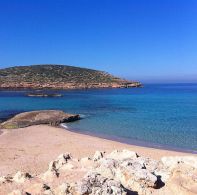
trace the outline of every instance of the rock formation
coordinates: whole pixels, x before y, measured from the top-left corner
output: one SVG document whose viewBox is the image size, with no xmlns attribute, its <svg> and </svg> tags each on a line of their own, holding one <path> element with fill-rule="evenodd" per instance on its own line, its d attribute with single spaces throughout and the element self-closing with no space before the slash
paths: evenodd
<svg viewBox="0 0 197 195">
<path fill-rule="evenodd" d="M 96 151 L 95 155 L 91 157 L 86 157 L 79 159 L 74 158 L 68 153 L 62 154 L 55 160 L 49 163 L 48 170 L 40 175 L 31 176 L 28 174 L 19 172 L 14 176 L 0 177 L 0 193 L 3 192 L 10 193 L 10 195 L 21 195 L 25 194 L 36 195 L 42 194 L 53 195 L 124 195 L 193 195 L 197 194 L 197 166 L 196 168 L 197 157 L 193 156 L 177 157 L 164 157 L 160 160 L 157 161 L 146 157 L 142 157 L 132 151 L 126 150 L 118 151 L 116 150 L 109 154 L 102 152 Z"/>
<path fill-rule="evenodd" d="M 32 93 L 27 93 L 26 96 L 29 97 L 46 97 L 44 98 L 49 97 L 63 97 L 63 95 L 58 93 L 54 93 L 42 92 L 37 93 L 39 92 L 30 92 Z"/>
<path fill-rule="evenodd" d="M 104 177 L 96 172 L 91 172 L 87 174 L 78 185 L 78 190 L 79 194 L 84 195 L 89 194 L 93 195 L 98 194 L 105 194 L 122 195 L 126 195 L 126 191 L 122 185 L 121 184 L 121 183 L 112 179 L 107 179 L 109 178 Z"/>
<path fill-rule="evenodd" d="M 61 123 L 70 122 L 75 121 L 80 119 L 80 116 L 78 115 L 68 114 L 58 110 L 41 110 L 39 111 L 26 112 L 19 114 L 18 114 L 12 118 L 0 124 L 0 128 L 5 129 L 12 129 L 23 128 L 28 126 L 44 124 L 48 124 L 53 126 L 57 126 Z"/>
</svg>

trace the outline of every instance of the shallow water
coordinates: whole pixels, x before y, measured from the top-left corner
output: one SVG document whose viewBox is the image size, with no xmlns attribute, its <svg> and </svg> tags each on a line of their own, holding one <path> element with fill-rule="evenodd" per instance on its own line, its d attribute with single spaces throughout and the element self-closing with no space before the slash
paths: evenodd
<svg viewBox="0 0 197 195">
<path fill-rule="evenodd" d="M 183 150 L 191 150 L 195 152 L 197 151 L 197 84 L 149 84 L 142 88 L 120 89 L 102 89 L 80 90 L 61 91 L 64 95 L 64 97 L 49 98 L 25 97 L 26 91 L 0 91 L 0 118 L 4 119 L 11 116 L 11 115 L 25 111 L 44 109 L 58 109 L 73 113 L 78 113 L 82 114 L 83 118 L 82 120 L 72 123 L 67 124 L 68 127 L 84 133 L 95 134 L 99 136 L 106 137 L 114 139 L 118 139 L 129 143 Z"/>
</svg>

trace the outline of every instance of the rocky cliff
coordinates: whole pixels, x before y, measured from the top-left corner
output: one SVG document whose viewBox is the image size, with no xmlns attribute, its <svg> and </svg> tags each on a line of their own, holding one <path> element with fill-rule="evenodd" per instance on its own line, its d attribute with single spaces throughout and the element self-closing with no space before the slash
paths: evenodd
<svg viewBox="0 0 197 195">
<path fill-rule="evenodd" d="M 46 64 L 48 65 L 40 65 L 22 66 L 0 69 L 0 88 L 16 88 L 45 89 L 69 89 L 92 88 L 107 88 L 138 87 L 142 85 L 138 82 L 128 81 L 111 75 L 105 72 L 90 69 L 71 66 L 61 65 L 52 65 Z"/>
</svg>

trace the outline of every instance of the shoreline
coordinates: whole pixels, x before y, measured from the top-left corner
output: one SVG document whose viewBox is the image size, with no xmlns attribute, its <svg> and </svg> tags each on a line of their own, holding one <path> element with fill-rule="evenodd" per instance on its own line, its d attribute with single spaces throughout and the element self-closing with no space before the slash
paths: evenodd
<svg viewBox="0 0 197 195">
<path fill-rule="evenodd" d="M 67 152 L 71 153 L 75 157 L 79 159 L 85 156 L 91 156 L 97 151 L 103 151 L 110 152 L 114 150 L 121 150 L 126 149 L 137 152 L 139 155 L 149 157 L 157 160 L 164 156 L 197 156 L 196 154 L 159 149 L 145 147 L 122 143 L 104 138 L 101 138 L 89 135 L 82 134 L 61 128 L 54 127 L 43 125 L 38 125 L 19 129 L 7 130 L 1 130 L 5 133 L 0 134 L 0 176 L 16 173 L 19 170 L 30 173 L 35 174 L 39 174 L 47 169 L 48 163 L 53 160 L 59 155 Z"/>
<path fill-rule="evenodd" d="M 139 82 L 139 85 L 138 82 L 135 82 L 138 83 L 133 85 L 134 86 L 125 86 L 119 85 L 121 86 L 101 86 L 91 87 L 93 86 L 85 87 L 68 87 L 64 88 L 50 87 L 52 88 L 48 87 L 49 88 L 45 87 L 40 87 L 42 88 L 36 87 L 0 87 L 0 91 L 25 91 L 23 90 L 35 91 L 39 90 L 40 91 L 50 90 L 55 91 L 62 91 L 66 90 L 64 91 L 71 90 L 81 90 L 102 89 L 119 89 L 136 88 L 142 88 L 145 86 Z"/>
<path fill-rule="evenodd" d="M 88 131 L 84 131 L 76 128 L 71 128 L 66 125 L 65 127 L 62 123 L 59 128 L 61 128 L 67 131 L 73 132 L 74 133 L 78 133 L 78 134 L 90 136 L 99 138 L 104 139 L 111 141 L 120 142 L 118 143 L 126 144 L 139 147 L 142 147 L 155 149 L 164 150 L 178 152 L 192 154 L 197 154 L 197 150 L 188 149 L 184 149 L 176 147 L 173 147 L 165 145 L 160 145 L 156 143 L 152 143 L 140 140 L 130 139 L 131 138 L 118 137 L 114 135 L 101 134 L 97 133 L 92 133 Z"/>
</svg>

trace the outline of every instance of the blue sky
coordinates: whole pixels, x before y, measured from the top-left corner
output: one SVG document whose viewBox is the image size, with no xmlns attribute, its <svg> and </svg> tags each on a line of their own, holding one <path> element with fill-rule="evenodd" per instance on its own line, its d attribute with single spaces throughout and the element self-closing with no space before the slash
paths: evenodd
<svg viewBox="0 0 197 195">
<path fill-rule="evenodd" d="M 47 63 L 54 64 L 67 64 L 107 71 L 116 75 L 131 79 L 140 80 L 146 82 L 192 82 L 197 81 L 197 0 L 0 0 L 0 68 L 17 65 L 43 64 Z"/>
</svg>

